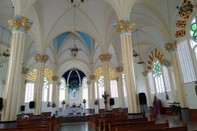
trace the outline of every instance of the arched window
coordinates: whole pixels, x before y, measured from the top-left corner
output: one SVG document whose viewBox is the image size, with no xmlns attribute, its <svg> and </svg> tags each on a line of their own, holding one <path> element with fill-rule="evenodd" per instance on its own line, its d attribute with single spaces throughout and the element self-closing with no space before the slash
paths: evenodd
<svg viewBox="0 0 197 131">
<path fill-rule="evenodd" d="M 186 40 L 182 41 L 182 42 L 178 44 L 177 49 L 178 54 L 179 58 L 179 61 L 180 65 L 183 78 L 183 82 L 186 83 L 191 82 L 196 80 L 196 75 L 195 77 L 194 69 L 190 53 L 188 45 L 187 40 Z"/>
<path fill-rule="evenodd" d="M 124 97 L 128 96 L 127 95 L 126 89 L 125 76 L 123 73 L 122 75 L 123 87 Z"/>
<path fill-rule="evenodd" d="M 117 84 L 117 80 L 110 80 L 110 85 L 111 97 L 113 98 L 118 97 L 118 91 Z"/>
<path fill-rule="evenodd" d="M 63 105 L 61 104 L 64 99 L 65 101 L 65 87 L 66 89 L 65 84 L 65 80 L 66 79 L 62 78 L 60 80 L 59 95 L 59 107 L 60 107 Z"/>
<path fill-rule="evenodd" d="M 100 77 L 99 75 L 98 83 L 99 97 L 97 98 L 102 98 L 102 96 L 104 93 L 104 76 L 102 74 Z"/>
<path fill-rule="evenodd" d="M 34 83 L 27 82 L 29 83 L 26 84 L 25 97 L 25 103 L 30 103 L 28 102 L 33 101 L 34 95 Z"/>
<path fill-rule="evenodd" d="M 52 100 L 52 84 L 50 83 L 49 82 L 47 78 L 45 76 L 44 78 L 43 81 L 44 79 L 42 94 L 42 101 L 45 102 L 49 101 L 50 103 Z"/>
<path fill-rule="evenodd" d="M 82 81 L 83 97 L 84 100 L 85 98 L 86 102 L 86 107 L 89 108 L 88 105 L 88 91 L 87 78 L 85 76 Z"/>
</svg>

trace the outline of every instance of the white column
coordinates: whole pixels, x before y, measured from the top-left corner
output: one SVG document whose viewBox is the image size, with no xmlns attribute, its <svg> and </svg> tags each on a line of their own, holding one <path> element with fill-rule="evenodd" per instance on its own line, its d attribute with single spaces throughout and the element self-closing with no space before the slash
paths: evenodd
<svg viewBox="0 0 197 131">
<path fill-rule="evenodd" d="M 59 98 L 58 95 L 59 97 L 58 93 L 59 95 L 59 91 L 56 90 L 58 90 L 57 87 L 58 89 L 57 84 L 58 76 L 52 76 L 53 83 L 52 92 L 52 103 L 55 102 L 56 103 L 56 110 L 60 107 L 58 106 L 57 105 L 59 105 L 59 99 L 58 100 L 57 102 L 57 96 Z"/>
<path fill-rule="evenodd" d="M 176 41 L 172 41 L 168 43 L 165 46 L 166 50 L 170 52 L 168 53 L 171 53 L 172 62 L 175 78 L 175 84 L 174 82 L 176 89 L 177 87 L 178 102 L 180 102 L 180 104 L 182 108 L 187 107 L 186 97 L 185 94 L 184 89 L 181 78 L 181 71 L 179 66 L 179 62 L 177 52 L 177 45 Z"/>
<path fill-rule="evenodd" d="M 16 114 L 17 106 L 19 106 L 15 103 L 18 103 L 17 99 L 20 92 L 19 88 L 20 88 L 19 84 L 21 80 L 21 77 L 19 77 L 21 74 L 21 67 L 23 58 L 24 46 L 25 36 L 26 32 L 30 29 L 33 22 L 27 18 L 22 16 L 18 13 L 18 16 L 16 13 L 9 21 L 9 27 L 12 31 L 12 38 L 11 51 L 11 55 L 9 59 L 8 71 L 7 75 L 5 91 L 5 98 L 4 103 L 5 103 L 2 114 L 1 120 L 4 121 L 9 121 L 16 120 Z M 31 7 L 31 5 L 28 0 L 27 5 Z M 23 21 L 24 21 L 24 23 L 20 22 Z M 16 7 L 17 8 L 18 8 L 17 4 Z M 18 22 L 18 23 L 16 22 L 17 20 Z M 14 1 L 16 0 L 12 0 Z"/>
<path fill-rule="evenodd" d="M 69 103 L 68 92 L 69 84 L 66 84 L 65 93 L 65 100 L 68 105 Z M 70 104 L 72 104 L 71 102 Z"/>
<path fill-rule="evenodd" d="M 129 19 L 126 19 L 118 21 L 118 23 L 114 25 L 116 28 L 116 30 L 119 34 L 120 32 L 121 41 L 122 55 L 124 72 L 125 76 L 125 80 L 127 92 L 128 106 L 128 113 L 139 113 L 139 106 L 137 97 L 136 84 L 134 68 L 134 64 L 133 53 L 131 35 L 131 31 L 133 31 L 134 30 L 133 25 L 134 27 L 134 22 Z"/>
<path fill-rule="evenodd" d="M 60 92 L 59 88 L 60 90 L 60 85 L 61 83 L 56 81 L 55 84 L 55 97 L 56 109 L 58 112 L 59 108 L 59 90 Z"/>
<path fill-rule="evenodd" d="M 146 91 L 147 97 L 147 103 L 148 107 L 153 107 L 153 104 L 151 98 L 151 93 L 149 84 L 148 75 L 148 71 L 146 71 L 142 72 L 142 73 L 145 78 Z"/>
<path fill-rule="evenodd" d="M 95 107 L 94 103 L 95 99 L 95 75 L 92 75 L 90 76 L 91 84 L 92 93 L 91 98 L 91 109 L 94 109 Z"/>
<path fill-rule="evenodd" d="M 91 81 L 89 80 L 87 81 L 88 89 L 88 101 L 87 99 L 88 103 L 88 108 L 91 108 L 91 96 L 92 92 L 91 85 Z"/>
<path fill-rule="evenodd" d="M 79 85 L 79 103 L 82 104 L 83 100 L 83 90 L 81 82 Z"/>
<path fill-rule="evenodd" d="M 107 108 L 105 109 L 109 110 L 110 109 L 110 105 L 109 100 L 111 96 L 110 85 L 109 69 L 109 62 L 111 58 L 111 55 L 109 53 L 105 53 L 100 55 L 100 60 L 103 62 L 102 67 L 104 78 L 104 92 L 110 96 L 108 97 L 107 98 Z"/>
<path fill-rule="evenodd" d="M 124 94 L 123 87 L 123 80 L 122 76 L 123 68 L 124 67 L 120 66 L 116 68 L 118 78 L 117 82 L 118 86 L 118 97 L 119 107 L 125 108 Z"/>
<path fill-rule="evenodd" d="M 44 54 L 38 54 L 35 57 L 36 62 L 37 60 L 37 77 L 35 81 L 34 90 L 34 103 L 35 101 L 34 115 L 41 115 L 42 103 L 42 96 L 43 86 L 44 70 L 44 66 L 47 60 L 48 60 L 48 56 Z"/>
</svg>

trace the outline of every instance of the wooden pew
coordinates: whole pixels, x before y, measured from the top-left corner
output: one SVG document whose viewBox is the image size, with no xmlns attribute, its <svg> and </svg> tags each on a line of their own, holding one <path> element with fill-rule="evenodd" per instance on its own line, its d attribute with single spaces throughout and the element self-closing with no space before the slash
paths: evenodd
<svg viewBox="0 0 197 131">
<path fill-rule="evenodd" d="M 125 126 L 126 125 L 116 127 L 115 130 L 116 131 L 131 131 L 142 130 L 147 129 L 145 130 L 160 129 L 169 127 L 169 123 L 167 119 L 166 122 L 162 124 L 147 124 L 149 125 L 144 124 L 140 125 L 139 123 L 139 125 L 135 125 Z"/>
<path fill-rule="evenodd" d="M 116 129 L 116 127 L 125 126 L 129 126 L 144 125 L 153 125 L 156 123 L 153 121 L 143 121 L 139 122 L 141 121 L 137 122 L 131 121 L 130 122 L 122 123 L 109 123 L 108 125 L 108 129 L 107 127 L 105 131 L 115 131 Z"/>
<path fill-rule="evenodd" d="M 119 123 L 134 122 L 147 122 L 148 120 L 147 116 L 146 118 L 140 118 L 132 119 L 128 119 L 128 117 L 125 119 L 114 119 L 108 118 L 99 120 L 99 131 L 105 130 L 109 130 L 108 126 L 109 128 L 108 124 L 111 123 Z"/>
<path fill-rule="evenodd" d="M 106 119 L 104 118 L 117 119 L 127 119 L 128 117 L 129 116 L 121 115 L 111 115 L 110 117 L 108 116 L 104 116 L 94 117 L 92 120 L 92 129 L 95 130 L 98 128 L 99 128 L 99 120 Z"/>
</svg>

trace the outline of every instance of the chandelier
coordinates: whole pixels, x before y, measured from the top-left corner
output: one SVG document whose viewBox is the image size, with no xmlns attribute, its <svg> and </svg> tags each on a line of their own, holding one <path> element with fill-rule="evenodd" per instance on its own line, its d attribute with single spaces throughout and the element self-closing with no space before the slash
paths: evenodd
<svg viewBox="0 0 197 131">
<path fill-rule="evenodd" d="M 76 39 L 75 41 L 75 33 L 74 36 L 74 46 L 70 48 L 69 48 L 71 52 L 71 56 L 73 57 L 77 57 L 79 49 L 80 51 L 81 49 L 82 48 L 78 48 L 75 43 Z M 74 5 L 74 34 L 75 32 L 75 11 L 76 5 Z"/>
<path fill-rule="evenodd" d="M 137 40 L 139 55 L 138 53 L 139 61 L 138 60 L 137 64 L 144 64 L 146 62 L 142 61 L 140 53 L 139 43 L 138 38 L 138 33 L 136 29 L 137 39 Z"/>
</svg>

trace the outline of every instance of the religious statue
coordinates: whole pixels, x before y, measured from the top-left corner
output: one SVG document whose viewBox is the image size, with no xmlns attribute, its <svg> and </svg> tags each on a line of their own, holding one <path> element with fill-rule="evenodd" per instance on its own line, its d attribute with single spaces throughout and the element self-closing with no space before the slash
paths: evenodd
<svg viewBox="0 0 197 131">
<path fill-rule="evenodd" d="M 72 87 L 73 91 L 72 89 L 73 97 L 75 97 L 76 92 L 76 88 L 77 87 L 73 86 Z"/>
<path fill-rule="evenodd" d="M 105 110 L 108 110 L 107 105 L 107 97 L 110 95 L 106 93 L 106 90 L 102 96 L 104 99 L 105 106 Z"/>
</svg>

